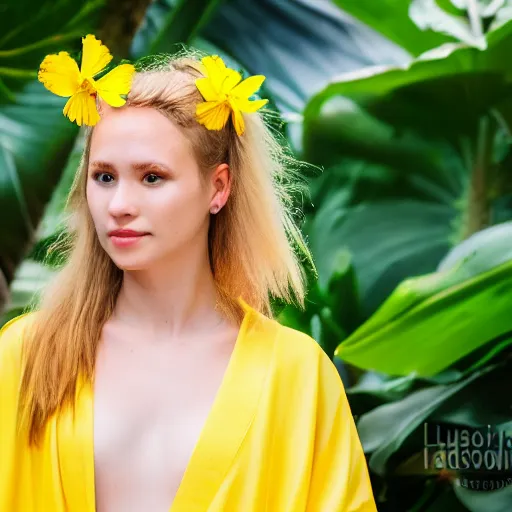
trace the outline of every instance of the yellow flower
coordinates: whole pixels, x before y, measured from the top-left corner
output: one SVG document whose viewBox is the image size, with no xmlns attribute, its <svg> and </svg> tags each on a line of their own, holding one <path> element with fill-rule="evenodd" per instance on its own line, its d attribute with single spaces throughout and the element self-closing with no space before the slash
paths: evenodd
<svg viewBox="0 0 512 512">
<path fill-rule="evenodd" d="M 196 117 L 199 123 L 211 130 L 219 130 L 223 128 L 231 115 L 237 134 L 242 135 L 245 130 L 245 124 L 243 119 L 242 112 L 255 112 L 265 105 L 269 100 L 253 100 L 249 99 L 260 87 L 266 77 L 262 75 L 251 76 L 242 81 L 241 73 L 226 67 L 220 56 L 206 56 L 201 61 L 204 78 L 195 79 L 195 84 L 206 102 L 198 104 L 196 108 Z"/>
<path fill-rule="evenodd" d="M 128 94 L 135 69 L 132 64 L 123 64 L 116 67 L 98 80 L 94 80 L 94 76 L 103 71 L 113 58 L 107 47 L 90 34 L 82 39 L 83 48 L 81 66 L 80 71 L 75 60 L 65 51 L 54 54 L 47 55 L 42 62 L 38 74 L 38 78 L 48 90 L 59 96 L 70 97 L 63 109 L 63 113 L 72 121 L 76 121 L 79 126 L 83 124 L 93 126 L 100 120 L 96 105 L 96 96 L 99 95 L 105 102 L 114 107 L 119 107 L 125 104 L 125 99 L 120 96 Z"/>
</svg>

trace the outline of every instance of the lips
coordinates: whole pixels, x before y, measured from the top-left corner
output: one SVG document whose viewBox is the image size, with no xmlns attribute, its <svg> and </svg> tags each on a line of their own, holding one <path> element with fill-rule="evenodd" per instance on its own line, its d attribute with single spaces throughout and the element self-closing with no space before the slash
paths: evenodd
<svg viewBox="0 0 512 512">
<path fill-rule="evenodd" d="M 113 236 L 115 237 L 128 238 L 144 236 L 150 233 L 145 232 L 141 232 L 132 230 L 126 230 L 122 229 L 124 230 L 114 230 L 109 232 L 108 235 L 112 237 Z"/>
<path fill-rule="evenodd" d="M 113 245 L 119 248 L 126 248 L 136 246 L 141 243 L 141 240 L 151 233 L 147 233 L 130 230 L 114 230 L 109 233 L 109 238 Z"/>
</svg>

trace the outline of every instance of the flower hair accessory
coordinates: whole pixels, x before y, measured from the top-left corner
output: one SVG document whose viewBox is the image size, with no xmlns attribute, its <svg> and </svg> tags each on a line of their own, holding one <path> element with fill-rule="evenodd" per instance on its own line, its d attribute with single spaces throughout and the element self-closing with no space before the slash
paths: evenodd
<svg viewBox="0 0 512 512">
<path fill-rule="evenodd" d="M 245 130 L 245 125 L 242 112 L 250 113 L 255 112 L 265 105 L 268 101 L 267 99 L 257 100 L 248 99 L 259 89 L 266 77 L 262 75 L 256 75 L 249 77 L 242 81 L 242 76 L 236 71 L 227 67 L 219 55 L 204 57 L 201 61 L 204 78 L 199 78 L 194 81 L 205 101 L 196 106 L 196 120 L 210 130 L 220 130 L 225 126 L 231 113 L 234 126 L 238 135 L 242 135 Z"/>
<path fill-rule="evenodd" d="M 65 50 L 55 54 L 47 55 L 42 62 L 38 74 L 38 79 L 49 90 L 56 95 L 69 98 L 63 109 L 63 114 L 80 126 L 83 124 L 91 126 L 95 125 L 100 119 L 96 104 L 97 94 L 108 104 L 114 107 L 119 107 L 125 104 L 126 100 L 120 95 L 128 94 L 135 68 L 132 64 L 123 64 L 119 65 L 97 80 L 94 77 L 104 70 L 113 58 L 108 48 L 93 35 L 90 34 L 82 38 L 82 56 L 80 70 L 76 61 Z"/>
</svg>

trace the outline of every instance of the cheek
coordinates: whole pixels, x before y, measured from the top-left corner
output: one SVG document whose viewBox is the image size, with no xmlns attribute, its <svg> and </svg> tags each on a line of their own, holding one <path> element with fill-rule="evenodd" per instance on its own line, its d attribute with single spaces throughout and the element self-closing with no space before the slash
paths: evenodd
<svg viewBox="0 0 512 512">
<path fill-rule="evenodd" d="M 146 205 L 143 210 L 146 217 L 151 217 L 150 222 L 153 227 L 164 236 L 169 235 L 168 242 L 174 244 L 181 240 L 185 240 L 196 234 L 202 227 L 205 221 L 208 217 L 205 209 L 208 204 L 204 194 L 201 190 L 189 187 L 185 188 L 176 188 L 170 193 L 159 195 L 154 194 L 152 202 Z"/>
<path fill-rule="evenodd" d="M 147 205 L 155 214 L 167 218 L 177 219 L 181 222 L 185 223 L 192 218 L 197 216 L 203 210 L 207 202 L 204 191 L 195 183 L 185 183 L 177 183 L 158 194 L 152 194 L 151 202 Z"/>
</svg>

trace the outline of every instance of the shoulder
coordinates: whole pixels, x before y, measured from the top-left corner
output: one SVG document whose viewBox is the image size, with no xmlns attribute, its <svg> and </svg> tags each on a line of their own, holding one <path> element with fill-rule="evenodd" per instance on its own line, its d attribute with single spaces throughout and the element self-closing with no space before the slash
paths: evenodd
<svg viewBox="0 0 512 512">
<path fill-rule="evenodd" d="M 268 332 L 272 331 L 275 342 L 274 351 L 276 365 L 281 372 L 300 374 L 314 380 L 320 385 L 324 384 L 330 387 L 340 388 L 342 381 L 336 366 L 315 339 L 308 334 L 298 330 L 281 324 L 276 320 L 260 316 L 261 322 L 268 325 L 262 330 Z"/>
<path fill-rule="evenodd" d="M 31 311 L 19 315 L 11 319 L 4 324 L 0 329 L 0 344 L 5 343 L 9 343 L 9 341 L 15 339 L 19 339 L 22 335 L 26 327 L 31 324 L 35 319 L 37 315 L 37 312 Z"/>
<path fill-rule="evenodd" d="M 27 312 L 13 318 L 4 324 L 0 329 L 0 369 L 3 369 L 4 363 L 13 363 L 20 360 L 22 344 L 22 339 L 26 328 L 35 320 L 37 313 L 35 312 Z"/>
<path fill-rule="evenodd" d="M 312 386 L 332 391 L 335 396 L 343 395 L 344 387 L 337 368 L 333 362 L 314 338 L 308 334 L 280 323 L 274 318 L 270 318 L 249 306 L 245 307 L 251 312 L 247 328 L 257 335 L 258 339 L 267 341 L 271 340 L 273 355 L 272 359 L 274 370 L 285 380 L 300 378 Z"/>
<path fill-rule="evenodd" d="M 289 355 L 295 354 L 297 358 L 304 358 L 308 359 L 321 357 L 323 351 L 319 344 L 308 334 L 293 328 L 280 324 L 276 320 L 272 320 L 277 324 L 277 341 L 282 349 L 286 350 Z"/>
<path fill-rule="evenodd" d="M 280 323 L 274 318 L 270 318 L 259 312 L 252 310 L 251 325 L 251 329 L 258 332 L 261 337 L 272 338 L 275 343 L 277 352 L 287 352 L 289 357 L 304 358 L 319 357 L 322 350 L 320 346 L 312 337 L 305 333 L 296 329 L 286 326 Z"/>
</svg>

